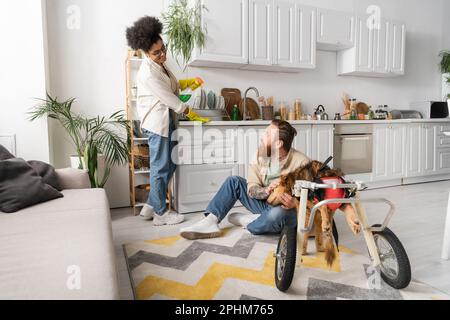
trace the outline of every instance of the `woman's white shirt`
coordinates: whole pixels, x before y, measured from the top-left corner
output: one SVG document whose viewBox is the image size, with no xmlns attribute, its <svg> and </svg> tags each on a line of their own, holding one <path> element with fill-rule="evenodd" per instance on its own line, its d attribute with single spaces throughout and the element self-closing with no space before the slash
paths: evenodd
<svg viewBox="0 0 450 320">
<path fill-rule="evenodd" d="M 171 71 L 167 67 L 165 68 L 169 74 L 169 77 L 162 67 L 149 58 L 146 56 L 139 70 L 137 78 L 137 110 L 139 118 L 141 122 L 141 127 L 151 132 L 167 138 L 169 134 L 169 116 L 171 109 L 178 114 L 182 113 L 186 110 L 187 105 L 181 102 L 178 96 L 179 90 L 179 83 Z"/>
</svg>

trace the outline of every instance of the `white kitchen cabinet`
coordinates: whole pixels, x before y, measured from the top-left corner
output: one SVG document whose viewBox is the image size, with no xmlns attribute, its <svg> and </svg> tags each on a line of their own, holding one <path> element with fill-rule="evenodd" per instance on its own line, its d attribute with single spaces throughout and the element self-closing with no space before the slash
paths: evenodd
<svg viewBox="0 0 450 320">
<path fill-rule="evenodd" d="M 421 124 L 409 124 L 408 146 L 407 177 L 418 177 L 434 175 L 439 173 L 437 158 L 440 156 L 437 147 L 438 125 L 431 123 L 425 123 Z"/>
<path fill-rule="evenodd" d="M 356 26 L 355 47 L 356 67 L 357 71 L 366 72 L 372 72 L 374 68 L 374 30 L 367 27 L 366 19 L 360 17 L 356 17 Z"/>
<path fill-rule="evenodd" d="M 422 171 L 421 166 L 422 158 L 421 160 L 422 142 L 421 135 L 422 129 L 421 131 L 422 125 L 420 124 L 410 124 L 408 127 L 408 135 L 407 166 L 407 174 L 406 172 L 407 177 L 416 177 L 420 176 Z"/>
<path fill-rule="evenodd" d="M 437 126 L 433 124 L 423 124 L 421 128 L 422 129 L 421 136 L 421 144 L 422 174 L 427 175 L 434 174 L 436 171 L 436 146 Z"/>
<path fill-rule="evenodd" d="M 301 152 L 311 159 L 312 155 L 312 126 L 310 125 L 294 125 L 294 129 L 295 128 L 297 132 L 297 136 L 295 138 L 293 142 L 293 148 Z"/>
<path fill-rule="evenodd" d="M 449 174 L 450 172 L 450 148 L 445 148 L 443 149 L 438 149 L 437 152 L 437 172 L 440 173 L 445 174 Z"/>
<path fill-rule="evenodd" d="M 254 127 L 245 127 L 239 128 L 237 144 L 239 149 L 239 153 L 238 162 L 240 165 L 240 175 L 246 179 L 248 178 L 248 169 L 249 165 L 257 160 L 257 154 L 258 148 L 265 133 L 266 126 L 258 126 Z"/>
<path fill-rule="evenodd" d="M 274 1 L 274 31 L 273 38 L 274 36 L 273 55 L 274 59 L 273 64 L 276 66 L 287 67 L 291 67 L 295 65 L 295 56 L 296 18 L 296 6 L 294 1 Z"/>
<path fill-rule="evenodd" d="M 379 28 L 374 30 L 374 69 L 375 73 L 380 74 L 388 74 L 390 70 L 389 66 L 390 42 L 390 23 L 382 18 Z"/>
<path fill-rule="evenodd" d="M 379 28 L 369 28 L 367 25 L 367 17 L 363 16 L 356 17 L 355 46 L 352 48 L 338 52 L 337 63 L 338 75 L 347 75 L 373 77 L 389 77 L 400 76 L 404 74 L 404 60 L 405 56 L 404 45 L 405 28 L 404 24 L 400 24 L 382 19 Z"/>
<path fill-rule="evenodd" d="M 315 68 L 316 62 L 316 9 L 311 7 L 299 5 L 296 0 L 250 0 L 249 11 L 249 65 L 242 67 L 242 69 L 255 70 L 289 72 L 297 72 L 302 69 L 308 69 Z"/>
<path fill-rule="evenodd" d="M 353 47 L 354 45 L 354 28 L 355 20 L 353 14 L 345 12 L 341 12 L 325 9 L 318 9 L 317 14 L 318 18 L 317 37 L 317 48 L 320 50 L 335 51 Z"/>
<path fill-rule="evenodd" d="M 378 125 L 374 127 L 373 140 L 374 151 L 373 160 L 373 180 L 376 181 L 381 180 L 385 180 L 389 178 L 388 171 L 389 153 L 389 149 L 388 135 L 389 137 L 388 129 L 388 125 Z"/>
<path fill-rule="evenodd" d="M 295 45 L 296 51 L 296 67 L 314 69 L 316 66 L 316 56 L 317 22 L 317 10 L 312 7 L 297 5 L 296 10 Z"/>
<path fill-rule="evenodd" d="M 249 54 L 250 52 L 249 64 L 254 65 L 258 65 L 269 66 L 273 64 L 273 29 L 274 7 L 274 0 L 250 0 L 249 5 Z"/>
<path fill-rule="evenodd" d="M 397 124 L 392 125 L 385 124 L 381 125 L 376 125 L 374 128 L 374 156 L 373 154 L 374 159 L 373 180 L 376 181 L 401 179 L 405 176 L 406 156 L 406 149 L 407 145 L 406 142 L 407 128 L 405 125 Z"/>
<path fill-rule="evenodd" d="M 249 23 L 248 0 L 229 0 L 225 1 L 209 0 L 200 0 L 202 5 L 206 6 L 209 10 L 202 14 L 202 24 L 207 31 L 205 46 L 202 50 L 195 49 L 190 66 L 204 66 L 221 67 L 247 65 L 249 60 L 248 45 L 248 31 Z M 194 2 L 199 0 L 190 0 Z"/>
<path fill-rule="evenodd" d="M 398 22 L 391 22 L 390 27 L 389 33 L 390 37 L 389 61 L 390 73 L 397 75 L 405 75 L 405 58 L 406 36 L 406 27 L 404 23 Z"/>
<path fill-rule="evenodd" d="M 334 125 L 312 125 L 311 154 L 311 160 L 317 160 L 323 162 L 329 157 L 334 155 Z M 333 167 L 333 162 L 331 162 L 329 167 Z"/>
<path fill-rule="evenodd" d="M 179 213 L 187 213 L 200 211 L 204 211 L 211 200 L 219 190 L 222 185 L 228 177 L 239 175 L 239 165 L 236 164 L 232 165 L 194 165 L 180 166 L 177 171 L 176 197 L 176 208 Z"/>
</svg>

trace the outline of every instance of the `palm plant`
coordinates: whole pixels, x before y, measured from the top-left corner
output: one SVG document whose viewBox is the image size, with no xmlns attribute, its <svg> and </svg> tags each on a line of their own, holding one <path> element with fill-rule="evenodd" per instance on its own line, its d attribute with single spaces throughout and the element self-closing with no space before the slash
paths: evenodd
<svg viewBox="0 0 450 320">
<path fill-rule="evenodd" d="M 59 101 L 48 94 L 46 99 L 37 99 L 41 102 L 33 108 L 29 113 L 29 117 L 30 121 L 45 117 L 56 120 L 61 124 L 68 134 L 75 148 L 80 164 L 80 168 L 88 170 L 92 188 L 103 188 L 108 180 L 113 166 L 125 164 L 128 160 L 128 152 L 130 148 L 130 144 L 129 139 L 123 138 L 123 130 L 128 133 L 129 127 L 128 121 L 125 118 L 123 110 L 114 113 L 108 117 L 85 118 L 73 112 L 72 108 L 75 98 L 72 98 L 65 101 Z M 98 168 L 98 156 L 104 156 L 105 169 L 101 178 Z"/>
<path fill-rule="evenodd" d="M 442 51 L 441 51 L 439 55 L 441 58 L 440 66 L 441 72 L 442 74 L 446 74 L 446 78 L 447 84 L 448 85 L 450 86 L 450 51 L 446 50 Z M 446 97 L 449 99 L 450 99 L 450 94 Z"/>
</svg>

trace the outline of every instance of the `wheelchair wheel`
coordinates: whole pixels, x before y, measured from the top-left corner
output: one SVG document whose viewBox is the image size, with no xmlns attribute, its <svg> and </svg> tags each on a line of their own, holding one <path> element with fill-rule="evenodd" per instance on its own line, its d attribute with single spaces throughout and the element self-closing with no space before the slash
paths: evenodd
<svg viewBox="0 0 450 320">
<path fill-rule="evenodd" d="M 290 227 L 285 227 L 282 232 L 279 240 L 276 254 L 275 273 L 275 279 L 276 285 L 279 290 L 283 292 L 287 291 L 291 285 L 293 277 L 295 270 L 296 261 L 297 245 L 297 229 Z"/>
<path fill-rule="evenodd" d="M 411 283 L 411 268 L 408 256 L 403 246 L 397 237 L 390 229 L 386 228 L 383 232 L 373 232 L 374 239 L 379 253 L 381 264 L 380 268 L 381 270 L 381 277 L 387 284 L 396 289 L 404 289 Z M 379 225 L 375 225 L 372 227 L 382 227 Z"/>
</svg>

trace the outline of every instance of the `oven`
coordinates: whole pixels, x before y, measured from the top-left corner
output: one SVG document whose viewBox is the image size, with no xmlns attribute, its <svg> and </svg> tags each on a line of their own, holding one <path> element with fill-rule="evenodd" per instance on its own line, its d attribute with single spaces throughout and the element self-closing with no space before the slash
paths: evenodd
<svg viewBox="0 0 450 320">
<path fill-rule="evenodd" d="M 335 152 L 334 159 L 334 167 L 339 168 L 347 175 L 354 174 L 359 174 L 372 173 L 373 157 L 373 126 L 364 124 L 360 125 L 336 125 L 335 130 L 334 148 Z"/>
</svg>

